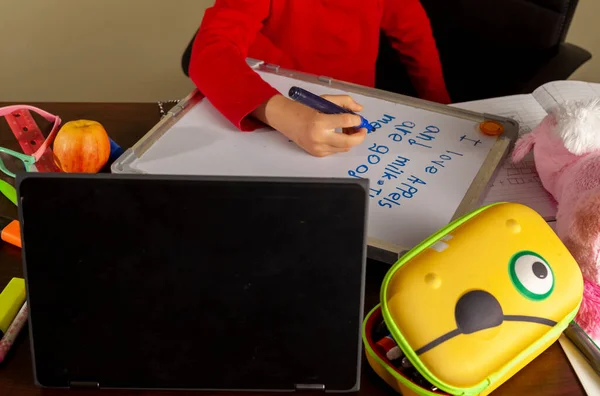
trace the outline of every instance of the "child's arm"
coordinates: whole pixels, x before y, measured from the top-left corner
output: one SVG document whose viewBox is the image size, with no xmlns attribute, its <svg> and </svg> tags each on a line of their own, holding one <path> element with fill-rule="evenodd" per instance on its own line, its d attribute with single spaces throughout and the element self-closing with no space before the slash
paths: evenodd
<svg viewBox="0 0 600 396">
<path fill-rule="evenodd" d="M 400 55 L 402 61 L 406 66 L 412 82 L 419 96 L 424 99 L 446 104 L 450 101 L 444 79 L 439 55 L 432 32 L 429 19 L 419 0 L 385 0 L 384 13 L 382 23 L 382 28 L 390 40 L 392 45 Z"/>
<path fill-rule="evenodd" d="M 259 123 L 247 117 L 253 110 L 279 92 L 270 86 L 245 63 L 249 49 L 263 25 L 262 24 L 269 14 L 270 0 L 217 0 L 214 6 L 207 9 L 192 48 L 189 73 L 192 80 L 198 88 L 225 117 L 240 129 L 246 131 L 260 127 Z"/>
<path fill-rule="evenodd" d="M 270 39 L 260 32 L 259 32 L 250 48 L 250 53 L 252 53 L 252 57 L 256 58 L 259 60 L 264 60 L 268 59 L 270 63 L 274 64 L 286 69 L 296 70 L 297 69 L 293 58 L 289 55 L 277 47 Z"/>
<path fill-rule="evenodd" d="M 255 52 L 268 51 L 272 54 L 276 49 L 272 42 L 260 34 L 264 21 L 269 15 L 270 0 L 216 0 L 215 5 L 207 10 L 193 46 L 189 73 L 192 80 L 207 99 L 230 121 L 240 129 L 247 131 L 261 126 L 259 120 L 279 131 L 311 154 L 318 156 L 323 156 L 342 151 L 346 151 L 363 141 L 366 135 L 366 129 L 351 135 L 336 133 L 335 129 L 349 127 L 360 124 L 360 117 L 348 114 L 338 115 L 325 115 L 285 97 L 272 87 L 247 65 L 246 60 L 250 47 L 263 46 Z M 332 101 L 358 112 L 362 108 L 348 97 L 330 97 Z M 282 59 L 288 58 L 281 52 Z"/>
</svg>

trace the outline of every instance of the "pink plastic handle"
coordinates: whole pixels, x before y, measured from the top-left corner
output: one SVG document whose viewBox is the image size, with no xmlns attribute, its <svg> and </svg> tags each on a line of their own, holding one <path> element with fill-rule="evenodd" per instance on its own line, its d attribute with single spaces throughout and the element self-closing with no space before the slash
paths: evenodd
<svg viewBox="0 0 600 396">
<path fill-rule="evenodd" d="M 43 143 L 33 155 L 33 156 L 37 162 L 48 148 L 54 139 L 55 136 L 58 131 L 61 121 L 60 117 L 54 115 L 36 107 L 27 105 L 12 105 L 10 106 L 0 107 L 0 116 L 5 116 L 19 110 L 23 110 L 23 109 L 32 111 L 38 114 L 44 118 L 48 121 L 54 123 L 52 129 L 50 133 Z"/>
</svg>

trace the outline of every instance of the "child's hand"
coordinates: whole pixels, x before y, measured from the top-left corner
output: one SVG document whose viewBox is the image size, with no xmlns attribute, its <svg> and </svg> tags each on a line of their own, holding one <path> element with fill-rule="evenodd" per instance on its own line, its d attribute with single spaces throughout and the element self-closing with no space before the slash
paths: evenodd
<svg viewBox="0 0 600 396">
<path fill-rule="evenodd" d="M 361 121 L 360 116 L 348 114 L 327 115 L 280 95 L 276 95 L 261 106 L 253 113 L 255 117 L 277 130 L 311 154 L 318 157 L 323 157 L 340 152 L 347 152 L 353 147 L 362 143 L 367 133 L 365 128 L 358 130 L 351 128 L 360 125 Z M 362 106 L 353 101 L 351 97 L 344 95 L 323 97 L 343 107 L 355 112 L 362 110 Z M 335 129 L 343 129 L 345 133 L 338 133 Z"/>
</svg>

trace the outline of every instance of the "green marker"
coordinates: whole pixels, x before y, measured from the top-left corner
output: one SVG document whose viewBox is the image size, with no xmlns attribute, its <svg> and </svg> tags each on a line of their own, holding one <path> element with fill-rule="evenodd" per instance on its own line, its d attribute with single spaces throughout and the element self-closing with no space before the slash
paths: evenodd
<svg viewBox="0 0 600 396">
<path fill-rule="evenodd" d="M 0 180 L 0 192 L 5 196 L 15 205 L 17 205 L 17 196 L 16 189 L 11 185 L 5 181 L 1 179 Z"/>
</svg>

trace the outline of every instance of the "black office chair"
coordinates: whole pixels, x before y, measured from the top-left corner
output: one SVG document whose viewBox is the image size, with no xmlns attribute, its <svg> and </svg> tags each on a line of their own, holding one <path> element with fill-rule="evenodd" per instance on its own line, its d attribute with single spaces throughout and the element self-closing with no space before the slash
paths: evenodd
<svg viewBox="0 0 600 396">
<path fill-rule="evenodd" d="M 530 92 L 539 86 L 549 81 L 566 79 L 592 56 L 589 52 L 564 41 L 571 24 L 578 0 L 420 0 L 430 18 L 439 51 L 449 92 L 454 102 L 458 102 Z M 394 56 L 383 46 L 378 63 L 378 86 L 394 91 Z"/>
<path fill-rule="evenodd" d="M 421 0 L 430 19 L 440 54 L 447 86 L 453 102 L 458 102 L 523 93 L 529 93 L 539 86 L 549 81 L 566 79 L 592 57 L 590 52 L 564 41 L 579 0 Z M 376 66 L 376 88 L 416 96 L 405 69 L 385 36 L 381 34 L 380 51 Z M 182 57 L 182 67 L 187 76 L 193 37 Z"/>
</svg>

